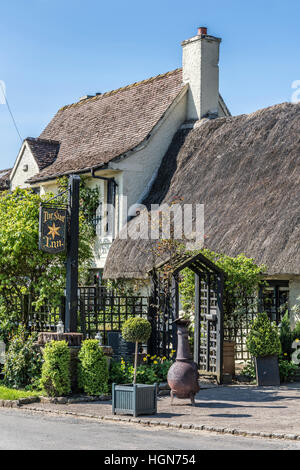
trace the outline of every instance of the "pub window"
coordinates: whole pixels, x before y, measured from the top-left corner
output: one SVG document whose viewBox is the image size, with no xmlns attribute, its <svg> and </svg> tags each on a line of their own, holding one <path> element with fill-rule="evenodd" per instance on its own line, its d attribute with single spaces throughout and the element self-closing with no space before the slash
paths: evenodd
<svg viewBox="0 0 300 470">
<path fill-rule="evenodd" d="M 101 237 L 103 234 L 103 203 L 102 201 L 100 202 L 93 219 L 93 224 L 95 228 L 96 234 L 97 235 Z"/>
<path fill-rule="evenodd" d="M 116 185 L 113 179 L 110 179 L 105 182 L 104 188 L 105 187 L 106 196 L 104 200 L 100 202 L 93 220 L 96 232 L 99 237 L 114 236 L 115 232 L 115 219 L 116 197 Z"/>
<path fill-rule="evenodd" d="M 259 299 L 260 307 L 260 311 L 266 312 L 271 320 L 279 324 L 284 314 L 288 310 L 289 294 L 289 280 L 270 280 L 265 283 L 267 284 L 260 288 Z"/>
<path fill-rule="evenodd" d="M 105 232 L 107 236 L 114 236 L 115 222 L 114 224 L 115 214 L 115 199 L 116 195 L 115 190 L 115 183 L 113 179 L 107 181 L 107 198 L 106 217 L 106 221 Z"/>
</svg>

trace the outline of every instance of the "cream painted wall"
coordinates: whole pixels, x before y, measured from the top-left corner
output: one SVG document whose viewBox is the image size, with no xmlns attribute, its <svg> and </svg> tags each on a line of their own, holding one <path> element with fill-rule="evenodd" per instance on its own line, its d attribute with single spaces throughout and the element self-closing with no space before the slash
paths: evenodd
<svg viewBox="0 0 300 470">
<path fill-rule="evenodd" d="M 289 303 L 291 314 L 291 321 L 292 327 L 294 327 L 296 322 L 300 321 L 300 276 L 294 276 L 289 282 Z"/>
<path fill-rule="evenodd" d="M 95 173 L 107 177 L 114 177 L 117 184 L 116 211 L 115 226 L 118 232 L 127 221 L 128 213 L 129 208 L 134 204 L 139 203 L 149 188 L 150 190 L 150 184 L 158 169 L 175 133 L 186 118 L 186 92 L 173 105 L 168 112 L 145 145 L 141 144 L 141 148 L 118 162 L 110 163 L 111 171 L 104 171 Z M 112 240 L 110 237 L 105 238 L 97 237 L 95 245 L 95 256 L 93 264 L 93 268 L 103 268 L 105 263 Z"/>
<path fill-rule="evenodd" d="M 16 162 L 11 179 L 11 190 L 17 189 L 15 187 L 20 187 L 25 188 L 31 186 L 24 182 L 38 173 L 39 169 L 37 164 L 28 146 L 25 141 L 22 148 L 21 152 Z M 23 171 L 24 165 L 28 165 L 28 171 Z"/>
<path fill-rule="evenodd" d="M 210 36 L 203 37 L 201 36 L 197 36 L 182 42 L 183 54 L 182 58 L 183 78 L 183 83 L 189 83 L 189 87 L 187 107 L 187 119 L 196 120 L 200 119 L 209 112 L 213 113 L 217 113 L 219 109 L 219 47 L 221 39 Z"/>
<path fill-rule="evenodd" d="M 166 115 L 159 127 L 153 134 L 144 148 L 135 152 L 125 160 L 117 164 L 118 168 L 123 171 L 122 189 L 121 194 L 122 194 L 120 203 L 122 216 L 122 224 L 126 223 L 127 218 L 126 203 L 123 196 L 127 196 L 127 204 L 128 210 L 133 204 L 140 203 L 150 189 L 151 184 L 156 175 L 162 160 L 171 142 L 174 135 L 186 118 L 186 94 L 184 94 L 178 102 L 174 106 L 171 112 Z"/>
<path fill-rule="evenodd" d="M 58 188 L 56 183 L 51 182 L 50 184 L 41 184 L 40 189 L 40 194 L 43 195 L 50 192 L 54 194 L 57 194 L 58 192 Z"/>
</svg>

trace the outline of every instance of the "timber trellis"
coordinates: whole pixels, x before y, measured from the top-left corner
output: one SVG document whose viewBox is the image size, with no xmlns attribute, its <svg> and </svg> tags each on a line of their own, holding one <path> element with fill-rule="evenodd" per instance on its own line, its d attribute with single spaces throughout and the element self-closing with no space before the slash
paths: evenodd
<svg viewBox="0 0 300 470">
<path fill-rule="evenodd" d="M 30 295 L 23 295 L 20 303 L 22 321 L 31 331 L 35 331 L 39 332 L 44 331 L 56 331 L 57 324 L 61 319 L 65 324 L 65 307 L 66 303 L 65 296 L 61 296 L 58 302 L 55 304 L 49 301 L 44 303 L 43 305 L 38 308 L 35 307 L 33 295 L 29 294 Z"/>
<path fill-rule="evenodd" d="M 105 344 L 107 344 L 109 332 L 121 332 L 123 323 L 130 317 L 135 316 L 141 317 L 149 320 L 152 327 L 152 333 L 147 345 L 143 345 L 145 351 L 152 355 L 164 356 L 169 357 L 173 345 L 170 333 L 170 326 L 172 322 L 171 312 L 169 308 L 169 302 L 165 302 L 160 305 L 161 310 L 159 315 L 154 307 L 152 297 L 143 296 L 121 295 L 117 295 L 111 291 L 105 289 L 105 287 L 81 287 L 79 298 L 80 322 L 80 329 L 86 339 L 95 337 L 96 333 L 100 332 Z"/>
<path fill-rule="evenodd" d="M 79 288 L 78 323 L 78 331 L 83 333 L 84 338 L 93 338 L 100 331 L 106 345 L 108 332 L 121 332 L 123 323 L 129 316 L 140 316 L 148 319 L 152 326 L 152 335 L 145 349 L 148 353 L 169 357 L 172 349 L 176 349 L 176 327 L 173 322 L 174 318 L 174 310 L 178 304 L 178 291 L 176 294 L 176 274 L 172 285 L 167 289 L 157 282 L 153 283 L 152 297 L 117 295 L 103 287 L 88 286 Z M 238 300 L 236 309 L 229 319 L 224 317 L 223 340 L 234 340 L 236 359 L 245 361 L 251 359 L 246 347 L 246 338 L 250 330 L 251 324 L 258 312 L 263 310 L 268 313 L 270 320 L 280 323 L 284 311 L 274 304 L 269 309 L 260 303 L 256 297 L 251 297 Z M 199 291 L 199 304 L 196 303 L 196 309 L 200 309 L 200 359 L 205 370 L 210 368 L 210 372 L 215 372 L 216 359 L 215 355 L 216 347 L 216 323 L 211 320 L 207 321 L 207 315 L 215 314 L 217 303 L 216 292 L 217 288 L 212 276 L 202 272 L 198 282 L 196 276 L 196 287 Z M 20 320 L 32 331 L 56 331 L 57 324 L 61 319 L 65 324 L 65 297 L 61 296 L 56 304 L 49 301 L 37 309 L 32 295 L 24 295 L 14 304 L 14 310 L 20 313 Z M 206 342 L 209 336 L 210 353 L 208 358 Z M 195 337 L 195 358 L 196 360 L 197 337 Z M 207 367 L 207 356 L 209 361 L 209 367 Z"/>
<path fill-rule="evenodd" d="M 80 327 L 84 336 L 90 338 L 94 337 L 99 332 L 101 332 L 106 345 L 108 332 L 112 331 L 121 332 L 123 323 L 131 316 L 137 316 L 147 318 L 149 309 L 149 301 L 148 297 L 140 296 L 127 296 L 115 295 L 104 288 L 98 287 L 81 287 L 79 290 Z"/>
</svg>

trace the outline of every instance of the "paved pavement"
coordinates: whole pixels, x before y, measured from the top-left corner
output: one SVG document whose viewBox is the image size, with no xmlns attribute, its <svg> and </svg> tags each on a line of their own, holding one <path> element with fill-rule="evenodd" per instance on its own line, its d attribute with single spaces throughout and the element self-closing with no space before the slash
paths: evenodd
<svg viewBox="0 0 300 470">
<path fill-rule="evenodd" d="M 172 423 L 186 423 L 211 426 L 242 431 L 288 434 L 300 434 L 300 415 L 299 411 L 300 401 L 300 382 L 276 387 L 259 387 L 246 385 L 226 386 L 201 390 L 196 397 L 196 406 L 192 407 L 188 400 L 175 400 L 175 405 L 171 406 L 169 397 L 159 398 L 157 415 L 151 416 L 151 421 L 172 421 Z M 88 414 L 96 417 L 111 415 L 111 402 L 94 402 L 92 403 L 81 403 L 64 405 L 58 404 L 36 404 L 39 409 L 57 411 L 61 412 L 65 411 Z M 35 404 L 23 407 L 32 408 Z"/>
<path fill-rule="evenodd" d="M 0 408 L 0 450 L 73 450 L 77 449 L 86 450 L 139 450 L 215 450 L 219 449 L 250 450 L 300 450 L 300 442 L 295 441 L 273 440 L 258 438 L 252 438 L 202 432 L 198 433 L 187 431 L 164 429 L 158 427 L 147 428 L 131 424 L 124 425 L 119 423 L 102 422 L 85 419 L 30 412 L 29 410 Z"/>
</svg>

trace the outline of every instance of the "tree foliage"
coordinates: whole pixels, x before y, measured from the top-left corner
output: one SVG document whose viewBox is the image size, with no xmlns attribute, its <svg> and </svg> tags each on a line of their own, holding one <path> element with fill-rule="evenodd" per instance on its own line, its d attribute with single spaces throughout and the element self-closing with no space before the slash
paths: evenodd
<svg viewBox="0 0 300 470">
<path fill-rule="evenodd" d="M 62 253 L 54 255 L 40 251 L 38 246 L 39 234 L 39 208 L 41 203 L 50 199 L 53 194 L 42 196 L 36 194 L 30 189 L 17 189 L 11 193 L 5 192 L 0 195 L 0 306 L 11 312 L 15 311 L 16 303 L 22 294 L 32 293 L 37 304 L 41 303 L 47 298 L 59 298 L 65 286 L 65 266 L 66 254 Z M 92 254 L 92 244 L 94 235 L 84 216 L 81 211 L 80 220 L 79 263 L 79 272 L 81 279 L 85 276 L 89 267 Z"/>
</svg>

